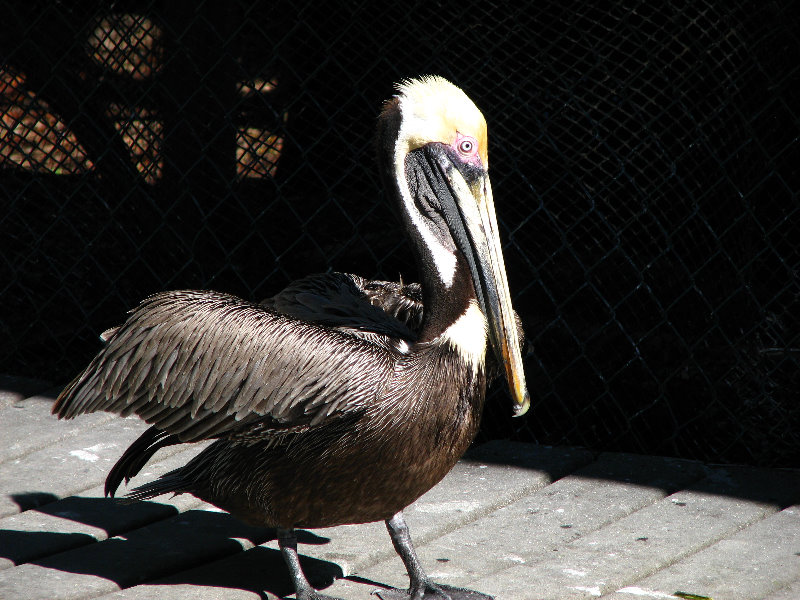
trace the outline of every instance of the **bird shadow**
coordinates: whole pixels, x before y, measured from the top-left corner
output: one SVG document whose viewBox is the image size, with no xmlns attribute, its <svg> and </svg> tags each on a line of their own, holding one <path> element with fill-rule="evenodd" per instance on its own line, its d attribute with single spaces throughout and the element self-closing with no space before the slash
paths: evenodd
<svg viewBox="0 0 800 600">
<path fill-rule="evenodd" d="M 144 583 L 151 585 L 171 585 L 182 584 L 242 589 L 268 598 L 268 593 L 281 597 L 294 591 L 281 551 L 260 545 L 276 539 L 276 530 L 248 526 L 226 513 L 204 510 L 190 510 L 180 513 L 172 506 L 150 501 L 127 503 L 115 499 L 72 497 L 36 506 L 35 511 L 64 519 L 55 522 L 61 531 L 28 531 L 0 529 L 0 557 L 16 565 L 27 563 L 64 572 L 101 577 L 125 588 Z M 301 555 L 301 563 L 310 583 L 321 590 L 343 576 L 342 569 L 334 563 Z M 21 507 L 34 505 L 48 495 L 38 492 L 14 494 L 13 498 Z M 331 539 L 300 529 L 297 534 L 299 544 L 323 545 Z M 86 531 L 86 525 L 105 532 L 100 541 Z M 71 531 L 70 521 L 84 525 L 81 531 Z"/>
</svg>

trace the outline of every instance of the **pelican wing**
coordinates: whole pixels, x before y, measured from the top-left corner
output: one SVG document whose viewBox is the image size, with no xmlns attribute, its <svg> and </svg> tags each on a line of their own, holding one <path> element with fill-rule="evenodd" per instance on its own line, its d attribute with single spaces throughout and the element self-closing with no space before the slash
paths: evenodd
<svg viewBox="0 0 800 600">
<path fill-rule="evenodd" d="M 422 319 L 422 296 L 419 284 L 404 285 L 392 282 L 369 280 L 353 274 L 333 272 L 307 276 L 292 283 L 276 295 L 263 301 L 262 305 L 302 320 L 328 326 L 362 337 L 374 338 L 373 334 L 410 341 L 414 341 Z"/>
<path fill-rule="evenodd" d="M 312 426 L 334 416 L 364 410 L 376 397 L 383 380 L 392 372 L 392 356 L 384 348 L 342 331 L 282 315 L 270 309 L 224 294 L 206 291 L 180 291 L 157 294 L 143 301 L 120 328 L 110 333 L 106 345 L 87 368 L 60 395 L 52 411 L 67 419 L 79 414 L 101 410 L 127 415 L 135 414 L 164 431 L 177 435 L 181 441 L 194 441 L 217 436 L 254 420 L 283 427 Z"/>
</svg>

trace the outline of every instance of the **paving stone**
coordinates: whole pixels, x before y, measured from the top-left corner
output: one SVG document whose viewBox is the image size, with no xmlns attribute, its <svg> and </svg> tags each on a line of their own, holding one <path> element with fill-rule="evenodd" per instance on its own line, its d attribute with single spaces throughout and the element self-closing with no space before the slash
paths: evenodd
<svg viewBox="0 0 800 600">
<path fill-rule="evenodd" d="M 495 572 L 471 583 L 467 587 L 490 595 L 499 600 L 542 600 L 548 596 L 540 595 L 541 579 L 541 572 L 532 565 L 519 564 L 499 572 Z"/>
<path fill-rule="evenodd" d="M 152 501 L 130 503 L 119 499 L 104 498 L 103 486 L 97 486 L 79 494 L 46 504 L 40 507 L 0 519 L 0 570 L 45 556 L 97 541 L 132 530 L 153 522 L 199 506 L 201 501 L 188 494 L 173 496 L 164 496 Z M 142 472 L 130 482 L 130 487 L 134 487 L 184 464 L 200 451 L 201 447 L 193 447 L 159 461 L 157 454 L 153 463 L 146 465 Z"/>
<path fill-rule="evenodd" d="M 7 375 L 0 375 L 0 411 L 28 397 L 46 394 L 54 399 L 58 389 L 49 382 L 37 379 Z"/>
<path fill-rule="evenodd" d="M 126 419 L 118 418 L 93 426 L 88 423 L 82 426 L 82 431 L 58 444 L 48 446 L 19 458 L 0 464 L 0 518 L 97 486 L 103 482 L 108 472 L 129 444 L 137 438 L 147 426 L 136 417 L 130 417 Z M 60 427 L 60 423 L 56 420 L 50 427 Z"/>
<path fill-rule="evenodd" d="M 597 597 L 625 587 L 636 585 L 637 581 L 693 554 L 776 512 L 780 506 L 791 503 L 800 493 L 800 475 L 790 472 L 779 478 L 769 472 L 752 469 L 715 468 L 700 482 L 598 530 L 562 546 L 547 559 L 535 561 L 525 565 L 535 571 L 537 577 L 530 579 L 532 597 L 568 599 Z M 498 578 L 508 581 L 515 572 L 495 573 L 469 586 L 483 588 L 498 584 Z"/>
<path fill-rule="evenodd" d="M 650 576 L 617 592 L 603 597 L 612 600 L 633 600 L 631 589 L 644 590 L 668 595 L 679 591 L 710 597 L 716 600 L 752 600 L 767 596 L 771 593 L 778 593 L 800 579 L 800 506 L 794 506 L 772 515 L 676 563 L 669 565 Z"/>
<path fill-rule="evenodd" d="M 797 600 L 800 596 L 800 577 L 788 585 L 771 593 L 762 600 Z"/>
<path fill-rule="evenodd" d="M 0 433 L 4 442 L 0 447 L 0 463 L 20 458 L 35 451 L 79 435 L 89 428 L 101 425 L 119 417 L 105 412 L 93 413 L 69 420 L 59 420 L 50 412 L 55 397 L 45 396 L 32 396 L 18 401 L 2 410 L 0 422 Z"/>
</svg>

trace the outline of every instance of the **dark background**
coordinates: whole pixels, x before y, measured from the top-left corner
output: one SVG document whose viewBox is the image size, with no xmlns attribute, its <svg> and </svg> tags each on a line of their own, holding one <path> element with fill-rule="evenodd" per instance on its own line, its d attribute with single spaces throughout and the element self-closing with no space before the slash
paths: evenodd
<svg viewBox="0 0 800 600">
<path fill-rule="evenodd" d="M 100 347 L 97 335 L 148 294 L 170 288 L 212 288 L 259 300 L 304 274 L 332 269 L 380 278 L 414 280 L 414 265 L 378 183 L 371 141 L 376 115 L 400 78 L 439 72 L 461 86 L 480 106 L 489 121 L 491 173 L 514 301 L 534 349 L 525 360 L 534 405 L 526 417 L 515 421 L 501 385 L 490 397 L 480 439 L 502 438 L 773 466 L 800 465 L 800 252 L 798 244 L 800 225 L 800 13 L 796 2 L 650 2 L 633 0 L 610 3 L 540 1 L 509 6 L 489 3 L 397 2 L 379 11 L 368 2 L 229 2 L 191 4 L 167 2 L 0 2 L 0 200 L 0 372 L 62 382 L 74 375 Z"/>
</svg>

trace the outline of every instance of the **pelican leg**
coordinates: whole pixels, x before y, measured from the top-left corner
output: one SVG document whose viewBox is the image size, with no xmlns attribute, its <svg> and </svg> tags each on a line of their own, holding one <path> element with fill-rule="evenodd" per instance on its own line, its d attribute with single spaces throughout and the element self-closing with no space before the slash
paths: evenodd
<svg viewBox="0 0 800 600">
<path fill-rule="evenodd" d="M 327 595 L 322 594 L 313 588 L 303 572 L 297 551 L 297 541 L 295 533 L 293 529 L 279 529 L 277 531 L 279 547 L 286 563 L 293 581 L 297 600 L 340 600 Z"/>
<path fill-rule="evenodd" d="M 373 593 L 383 600 L 493 600 L 491 596 L 470 590 L 443 585 L 439 585 L 432 582 L 424 570 L 415 552 L 408 527 L 401 512 L 399 512 L 385 522 L 395 549 L 405 564 L 410 580 L 410 587 L 408 592 L 394 589 L 377 590 Z"/>
</svg>

